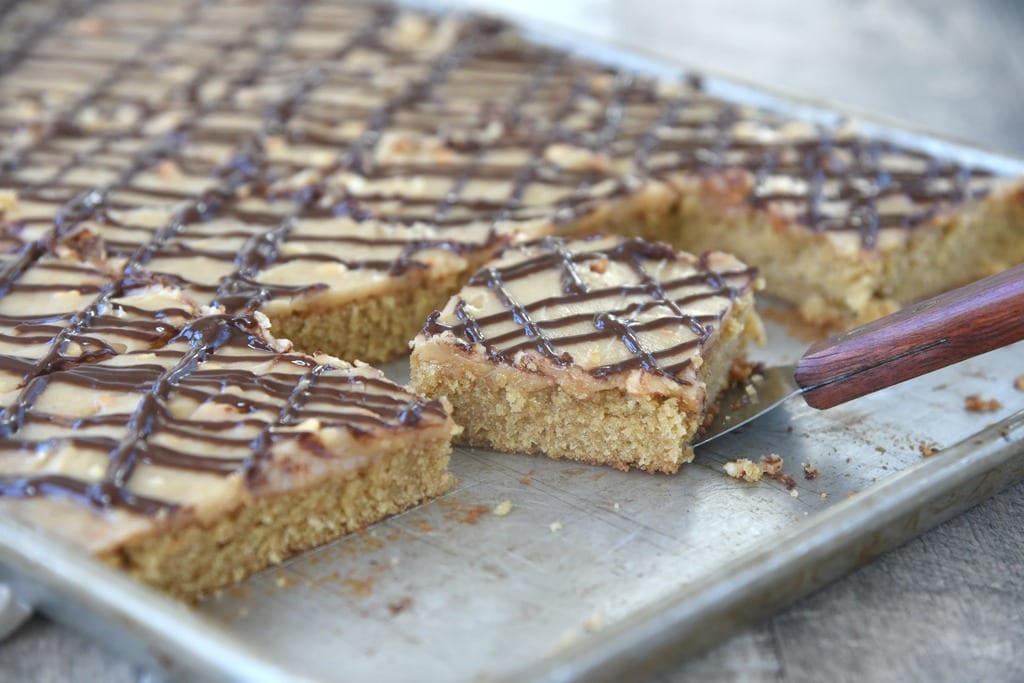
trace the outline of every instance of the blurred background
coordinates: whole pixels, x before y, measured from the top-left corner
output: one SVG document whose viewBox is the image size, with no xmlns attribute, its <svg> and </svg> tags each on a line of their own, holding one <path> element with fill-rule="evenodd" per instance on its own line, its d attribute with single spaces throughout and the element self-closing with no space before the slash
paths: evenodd
<svg viewBox="0 0 1024 683">
<path fill-rule="evenodd" d="M 914 127 L 1024 157 L 1024 0 L 981 0 L 944 2 L 940 0 L 513 0 L 452 0 L 452 4 L 487 10 L 507 16 L 539 20 L 664 57 L 706 73 L 728 77 L 857 110 L 894 117 Z"/>
</svg>

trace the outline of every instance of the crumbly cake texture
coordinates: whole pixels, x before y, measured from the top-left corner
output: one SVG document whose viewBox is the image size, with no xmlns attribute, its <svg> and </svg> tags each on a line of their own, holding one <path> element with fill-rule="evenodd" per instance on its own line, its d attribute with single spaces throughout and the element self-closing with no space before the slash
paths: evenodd
<svg viewBox="0 0 1024 683">
<path fill-rule="evenodd" d="M 476 269 L 514 239 L 616 232 L 669 240 L 696 252 L 723 247 L 762 267 L 773 293 L 797 304 L 809 318 L 847 322 L 1023 259 L 1021 188 L 973 169 L 833 127 L 811 126 L 709 96 L 696 79 L 667 84 L 526 42 L 504 23 L 477 17 L 433 16 L 383 5 L 312 0 L 287 6 L 260 0 L 172 4 L 125 0 L 67 7 L 46 1 L 12 5 L 0 23 L 0 377 L 5 475 L 0 502 L 14 512 L 35 510 L 45 527 L 59 515 L 64 529 L 139 530 L 130 548 L 157 534 L 157 520 L 104 494 L 68 495 L 64 487 L 32 487 L 22 468 L 35 460 L 75 468 L 82 454 L 75 435 L 96 425 L 54 413 L 42 423 L 17 398 L 57 377 L 178 348 L 186 331 L 210 316 L 250 322 L 262 313 L 303 351 L 371 361 L 392 357 L 421 328 L 426 310 L 440 306 Z M 272 500 L 241 487 L 234 512 L 197 529 L 243 529 L 252 539 L 227 566 L 187 579 L 152 574 L 188 553 L 151 541 L 149 556 L 105 553 L 152 582 L 190 594 L 328 536 L 284 529 L 289 509 L 343 483 L 327 474 L 311 489 L 281 491 L 264 536 L 251 531 L 257 507 Z M 400 485 L 412 454 L 381 444 L 371 450 L 389 462 L 344 485 L 347 521 L 334 520 L 337 534 L 441 489 L 440 484 Z M 60 458 L 38 450 L 44 423 L 67 431 Z M 219 428 L 210 424 L 192 434 L 199 454 Z M 168 512 L 167 520 L 186 520 L 191 503 Z M 86 533 L 66 535 L 103 554 Z M 125 454 L 111 447 L 109 463 Z"/>
<path fill-rule="evenodd" d="M 454 419 L 464 428 L 459 443 L 512 452 L 538 453 L 590 463 L 671 473 L 694 457 L 689 442 L 698 431 L 719 391 L 726 386 L 733 363 L 749 339 L 761 339 L 762 329 L 754 307 L 754 289 L 760 284 L 755 271 L 727 253 L 709 252 L 700 257 L 674 252 L 668 245 L 629 238 L 595 236 L 569 240 L 551 237 L 508 248 L 498 259 L 476 273 L 443 310 L 432 315 L 412 346 L 410 387 L 421 393 L 451 401 Z"/>
</svg>

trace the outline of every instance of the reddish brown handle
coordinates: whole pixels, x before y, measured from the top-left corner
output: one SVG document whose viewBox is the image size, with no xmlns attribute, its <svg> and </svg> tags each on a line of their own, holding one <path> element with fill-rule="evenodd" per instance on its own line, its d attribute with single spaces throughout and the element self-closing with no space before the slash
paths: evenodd
<svg viewBox="0 0 1024 683">
<path fill-rule="evenodd" d="M 803 389 L 806 402 L 815 408 L 827 408 L 980 354 L 1024 339 L 1024 263 L 1001 273 L 907 307 L 896 313 L 826 341 L 813 344 L 797 365 L 796 380 Z"/>
</svg>

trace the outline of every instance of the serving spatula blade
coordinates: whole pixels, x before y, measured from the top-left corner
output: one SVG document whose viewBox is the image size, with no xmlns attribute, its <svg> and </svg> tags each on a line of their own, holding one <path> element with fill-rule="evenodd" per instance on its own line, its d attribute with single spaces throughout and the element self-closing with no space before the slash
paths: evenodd
<svg viewBox="0 0 1024 683">
<path fill-rule="evenodd" d="M 722 392 L 717 403 L 718 411 L 713 419 L 691 445 L 697 446 L 712 440 L 747 423 L 772 409 L 801 391 L 795 380 L 796 365 L 788 365 L 768 368 L 754 373 L 749 380 L 733 384 Z"/>
<path fill-rule="evenodd" d="M 771 367 L 726 390 L 718 400 L 718 414 L 692 443 L 699 446 L 754 419 L 796 394 L 802 394 L 805 401 L 814 408 L 826 409 L 994 349 L 1024 340 L 1024 263 L 1000 273 L 909 306 L 893 314 L 811 346 L 795 365 Z"/>
</svg>

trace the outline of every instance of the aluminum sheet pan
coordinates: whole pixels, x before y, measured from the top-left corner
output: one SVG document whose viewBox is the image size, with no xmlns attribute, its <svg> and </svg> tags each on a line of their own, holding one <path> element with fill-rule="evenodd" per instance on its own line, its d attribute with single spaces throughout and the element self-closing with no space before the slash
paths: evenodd
<svg viewBox="0 0 1024 683">
<path fill-rule="evenodd" d="M 197 614 L 66 548 L 0 522 L 0 579 L 12 581 L 18 596 L 59 619 L 68 620 L 151 666 L 188 678 L 200 676 L 272 680 L 463 680 L 477 678 L 573 679 L 636 670 L 638 653 L 645 667 L 668 663 L 798 597 L 1024 475 L 1024 413 L 1011 414 L 1022 399 L 1006 369 L 1021 365 L 1024 345 L 1018 344 L 823 413 L 794 400 L 740 432 L 700 448 L 696 461 L 674 476 L 649 475 L 472 449 L 456 449 L 452 467 L 462 482 L 447 496 L 267 571 L 200 605 Z M 748 485 L 728 478 L 720 466 L 730 458 L 779 452 L 797 483 L 796 498 L 775 480 Z M 771 325 L 772 346 L 760 353 L 767 360 L 792 360 L 801 345 Z M 974 393 L 1003 402 L 1000 413 L 978 414 L 964 411 L 964 396 Z M 803 479 L 801 463 L 813 463 L 821 473 L 815 480 Z M 504 499 L 513 503 L 511 513 L 501 518 L 490 511 Z M 945 449 L 927 459 L 920 452 L 921 443 Z M 403 362 L 388 367 L 399 376 Z"/>
<path fill-rule="evenodd" d="M 10 584 L 19 600 L 93 635 L 161 676 L 178 679 L 431 681 L 480 679 L 609 680 L 655 671 L 755 620 L 1024 477 L 1024 410 L 1024 395 L 1013 388 L 1013 376 L 1024 372 L 1024 345 L 1020 343 L 823 413 L 795 400 L 750 426 L 698 449 L 697 460 L 675 476 L 651 475 L 457 447 L 451 466 L 462 482 L 445 497 L 268 570 L 191 610 L 18 523 L 0 518 L 0 580 Z M 1018 160 L 871 123 L 861 127 L 906 144 L 1010 174 L 1024 173 Z M 777 481 L 748 484 L 728 479 L 721 464 L 736 457 L 756 457 L 778 452 L 798 485 L 794 494 Z M 533 26 L 532 37 L 666 77 L 680 72 L 672 66 Z M 714 79 L 712 90 L 808 118 L 840 114 Z M 754 354 L 768 362 L 794 362 L 806 344 L 770 322 L 770 346 Z M 1001 410 L 983 414 L 966 412 L 963 398 L 974 393 L 1002 402 Z M 813 463 L 821 475 L 809 481 L 802 476 L 802 463 Z M 403 360 L 386 368 L 399 381 L 407 375 Z M 505 499 L 513 506 L 508 516 L 490 512 Z M 921 445 L 941 450 L 926 459 Z"/>
<path fill-rule="evenodd" d="M 852 566 L 866 551 L 842 547 L 845 534 L 858 533 L 886 507 L 915 489 L 914 471 L 924 467 L 921 445 L 944 448 L 970 437 L 1023 401 L 1005 370 L 1023 357 L 1024 345 L 1018 345 L 828 412 L 818 412 L 795 400 L 739 434 L 709 444 L 676 476 L 656 476 L 458 447 L 452 465 L 462 483 L 444 498 L 256 577 L 201 608 L 262 651 L 275 653 L 293 669 L 327 681 L 342 672 L 353 680 L 454 680 L 509 676 L 544 659 L 562 663 L 559 653 L 579 640 L 584 653 L 592 633 L 646 611 L 655 615 L 683 591 L 689 601 L 750 591 L 752 582 L 782 559 L 804 535 L 835 545 L 839 557 L 814 559 L 801 550 L 794 559 L 804 572 L 823 572 L 827 559 Z M 785 457 L 785 471 L 797 481 L 796 496 L 775 480 L 752 485 L 729 479 L 721 464 L 736 457 L 757 458 L 771 452 Z M 966 413 L 963 397 L 976 392 L 1004 403 L 1000 415 Z M 856 498 L 899 472 L 905 472 L 900 485 L 860 506 Z M 795 598 L 812 580 L 763 588 Z M 792 358 L 777 328 L 769 331 L 780 341 L 766 356 Z M 689 624 L 691 636 L 713 624 L 727 616 L 718 614 Z M 860 511 L 829 515 L 823 527 L 819 516 L 843 504 Z M 490 511 L 503 500 L 511 501 L 513 511 L 501 518 Z M 802 477 L 802 463 L 812 463 L 821 474 L 811 481 Z M 735 626 L 750 618 L 741 603 L 731 618 Z M 961 452 L 931 456 L 934 462 L 964 458 Z M 892 535 L 919 530 L 918 525 L 878 531 Z M 1017 428 L 1011 438 L 1021 448 L 1024 434 Z M 737 563 L 751 567 L 746 574 L 727 568 Z M 752 614 L 764 596 L 750 595 Z M 929 513 L 909 501 L 917 514 Z"/>
</svg>

